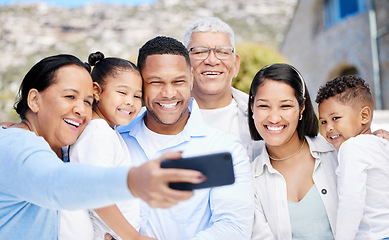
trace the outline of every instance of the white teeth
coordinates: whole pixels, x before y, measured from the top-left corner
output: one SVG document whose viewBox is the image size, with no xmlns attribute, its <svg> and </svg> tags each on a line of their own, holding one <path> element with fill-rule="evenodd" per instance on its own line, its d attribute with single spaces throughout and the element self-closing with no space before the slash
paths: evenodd
<svg viewBox="0 0 389 240">
<path fill-rule="evenodd" d="M 79 127 L 80 123 L 72 120 L 70 119 L 65 119 L 63 120 L 69 124 L 73 125 L 77 127 Z"/>
<path fill-rule="evenodd" d="M 275 127 L 271 126 L 266 126 L 267 128 L 268 129 L 272 131 L 279 131 L 283 129 L 285 127 L 283 126 L 277 127 L 273 126 Z"/>
<path fill-rule="evenodd" d="M 340 135 L 334 135 L 336 136 L 331 136 L 328 138 L 333 139 L 340 137 Z"/>
<path fill-rule="evenodd" d="M 132 111 L 127 111 L 122 109 L 118 110 L 126 114 L 130 114 L 131 112 Z"/>
<path fill-rule="evenodd" d="M 205 75 L 219 75 L 222 73 L 218 72 L 205 72 L 201 74 Z"/>
<path fill-rule="evenodd" d="M 174 108 L 177 104 L 177 102 L 172 103 L 166 104 L 160 103 L 158 104 L 164 108 L 168 108 L 169 109 Z"/>
</svg>

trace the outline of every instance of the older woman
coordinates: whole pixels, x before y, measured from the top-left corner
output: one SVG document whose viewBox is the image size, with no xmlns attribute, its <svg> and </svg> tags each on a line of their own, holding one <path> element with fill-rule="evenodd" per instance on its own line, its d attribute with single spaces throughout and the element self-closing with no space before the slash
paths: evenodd
<svg viewBox="0 0 389 240">
<path fill-rule="evenodd" d="M 63 155 L 61 148 L 74 143 L 91 118 L 92 88 L 92 80 L 89 73 L 89 66 L 84 65 L 78 58 L 70 55 L 58 55 L 43 59 L 31 68 L 25 77 L 20 88 L 19 99 L 15 108 L 21 119 L 20 123 L 7 127 L 0 127 L 0 236 L 5 239 L 57 239 L 58 231 L 59 209 L 97 208 L 136 196 L 142 198 L 152 206 L 157 207 L 169 207 L 181 200 L 188 199 L 193 193 L 173 190 L 168 187 L 168 181 L 186 181 L 196 183 L 202 182 L 203 177 L 200 172 L 185 170 L 179 171 L 159 168 L 159 159 L 129 170 L 129 167 L 103 168 L 80 164 L 64 164 L 61 159 Z M 168 157 L 178 158 L 179 154 L 172 154 Z"/>
</svg>

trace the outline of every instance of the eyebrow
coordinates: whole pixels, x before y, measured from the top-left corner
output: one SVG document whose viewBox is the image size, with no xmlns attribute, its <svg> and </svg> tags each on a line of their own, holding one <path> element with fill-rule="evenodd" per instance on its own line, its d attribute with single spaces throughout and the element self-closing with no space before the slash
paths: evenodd
<svg viewBox="0 0 389 240">
<path fill-rule="evenodd" d="M 68 89 L 64 89 L 64 91 L 70 91 L 78 94 L 80 92 L 78 90 L 70 88 L 66 88 Z"/>
<path fill-rule="evenodd" d="M 178 80 L 179 79 L 183 79 L 187 80 L 187 76 L 185 75 L 183 75 L 181 76 L 176 77 L 173 79 Z"/>
<path fill-rule="evenodd" d="M 267 102 L 270 100 L 264 99 L 257 99 L 255 102 L 262 101 Z M 293 100 L 289 99 L 285 99 L 287 100 L 281 100 L 281 102 L 293 102 Z"/>
<path fill-rule="evenodd" d="M 75 93 L 78 94 L 79 94 L 79 91 L 75 89 L 69 88 L 68 89 L 64 89 L 64 92 L 70 91 Z M 89 98 L 93 99 L 94 98 L 93 95 L 88 95 L 87 98 Z"/>
<path fill-rule="evenodd" d="M 147 78 L 143 78 L 144 81 L 153 80 L 160 80 L 163 78 L 156 76 L 151 76 Z"/>
<path fill-rule="evenodd" d="M 117 85 L 119 86 L 115 86 L 115 88 L 120 88 L 131 89 L 131 86 L 125 85 Z"/>
<path fill-rule="evenodd" d="M 162 80 L 164 79 L 158 76 L 151 76 L 149 77 L 143 80 L 146 80 L 144 81 L 155 80 Z M 183 75 L 175 77 L 171 80 L 176 80 L 183 79 L 187 80 L 187 79 L 186 75 Z"/>
<path fill-rule="evenodd" d="M 331 112 L 333 113 L 328 114 L 328 117 L 330 117 L 334 115 L 339 115 L 339 113 L 335 112 Z M 320 115 L 319 118 L 320 120 Z M 323 118 L 322 116 L 321 118 Z"/>
</svg>

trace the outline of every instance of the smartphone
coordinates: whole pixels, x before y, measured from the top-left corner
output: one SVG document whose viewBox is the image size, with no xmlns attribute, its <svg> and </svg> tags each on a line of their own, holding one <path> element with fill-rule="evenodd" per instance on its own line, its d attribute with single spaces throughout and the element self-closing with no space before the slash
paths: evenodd
<svg viewBox="0 0 389 240">
<path fill-rule="evenodd" d="M 232 184 L 235 182 L 233 163 L 231 154 L 228 152 L 217 153 L 191 157 L 174 160 L 163 160 L 161 163 L 161 168 L 169 168 L 190 169 L 199 171 L 203 173 L 207 178 L 204 182 L 197 184 L 190 183 L 186 182 L 173 182 L 169 183 L 169 187 L 173 189 L 180 190 L 190 190 L 213 187 Z"/>
</svg>

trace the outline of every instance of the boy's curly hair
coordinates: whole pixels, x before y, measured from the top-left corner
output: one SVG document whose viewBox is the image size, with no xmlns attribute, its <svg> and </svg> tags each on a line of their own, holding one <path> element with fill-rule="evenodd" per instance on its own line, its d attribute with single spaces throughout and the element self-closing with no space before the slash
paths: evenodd
<svg viewBox="0 0 389 240">
<path fill-rule="evenodd" d="M 350 106 L 354 106 L 367 105 L 373 109 L 374 103 L 373 98 L 371 93 L 369 84 L 364 81 L 363 79 L 356 75 L 347 75 L 338 77 L 328 82 L 318 90 L 318 93 L 315 101 L 319 104 L 325 100 L 332 97 L 336 97 L 339 101 Z"/>
</svg>

